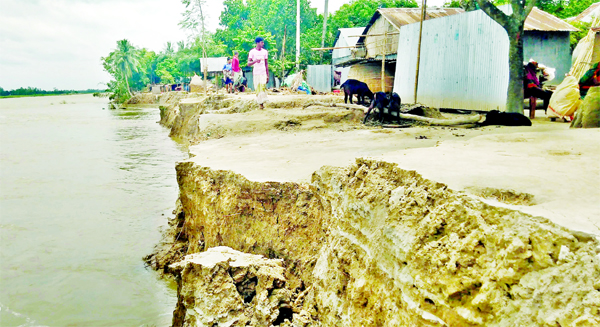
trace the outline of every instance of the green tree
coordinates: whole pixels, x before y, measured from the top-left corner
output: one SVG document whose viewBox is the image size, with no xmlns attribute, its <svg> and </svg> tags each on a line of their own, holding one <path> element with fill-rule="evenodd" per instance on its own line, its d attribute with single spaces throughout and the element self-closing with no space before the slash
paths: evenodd
<svg viewBox="0 0 600 327">
<path fill-rule="evenodd" d="M 269 65 L 271 70 L 277 75 L 281 72 L 282 58 L 281 57 L 284 35 L 286 39 L 285 45 L 286 69 L 293 66 L 295 59 L 296 23 L 296 2 L 287 0 L 249 0 L 245 2 L 241 0 L 224 0 L 225 7 L 220 17 L 220 27 L 216 32 L 213 39 L 226 46 L 229 54 L 236 49 L 239 53 L 243 63 L 250 49 L 254 47 L 254 39 L 258 36 L 265 38 L 265 47 L 270 52 Z M 310 8 L 309 0 L 301 0 L 300 4 L 301 18 L 301 52 L 300 61 L 302 65 L 317 63 L 320 57 L 320 53 L 315 53 L 311 48 L 320 46 L 321 37 L 315 38 L 315 31 L 320 31 L 323 17 L 316 14 L 316 8 Z"/>
<path fill-rule="evenodd" d="M 126 39 L 117 41 L 117 48 L 115 52 L 114 60 L 114 64 L 117 70 L 125 81 L 127 87 L 127 91 L 130 97 L 132 96 L 131 90 L 129 84 L 129 78 L 132 77 L 133 72 L 137 72 L 139 65 L 139 51 Z"/>
<path fill-rule="evenodd" d="M 418 4 L 413 0 L 354 0 L 349 3 L 342 5 L 329 19 L 328 24 L 331 24 L 332 30 L 336 32 L 340 28 L 362 27 L 367 25 L 377 9 L 382 8 L 417 8 Z"/>
<path fill-rule="evenodd" d="M 594 3 L 598 2 L 600 0 L 538 0 L 537 5 L 539 8 L 556 16 L 563 19 L 576 16 L 578 15 Z"/>
</svg>

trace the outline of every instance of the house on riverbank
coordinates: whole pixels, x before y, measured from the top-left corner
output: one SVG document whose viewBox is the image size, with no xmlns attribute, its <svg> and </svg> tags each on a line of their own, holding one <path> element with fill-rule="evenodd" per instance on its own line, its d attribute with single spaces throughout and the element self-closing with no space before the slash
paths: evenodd
<svg viewBox="0 0 600 327">
<path fill-rule="evenodd" d="M 397 53 L 394 89 L 405 103 L 419 102 L 425 105 L 440 108 L 460 109 L 484 111 L 496 110 L 505 111 L 509 73 L 508 61 L 509 49 L 509 40 L 506 31 L 496 22 L 481 10 L 469 12 L 424 22 L 423 26 L 420 55 L 418 51 L 418 42 L 421 25 L 416 23 L 404 26 L 400 31 Z M 556 68 L 556 79 L 552 82 L 560 84 L 570 67 L 570 56 L 569 33 L 575 29 L 569 24 L 534 7 L 525 24 L 525 32 L 523 37 L 524 60 L 533 59 L 550 67 Z M 419 57 L 419 80 L 415 81 L 417 61 Z M 503 6 L 502 10 L 509 11 L 511 7 Z M 418 90 L 415 98 L 415 88 Z"/>
<path fill-rule="evenodd" d="M 370 89 L 374 92 L 382 91 L 391 92 L 394 84 L 398 43 L 401 27 L 410 24 L 421 21 L 421 8 L 380 8 L 374 14 L 357 41 L 357 47 L 353 51 L 354 59 L 344 64 L 350 66 L 348 78 L 358 79 L 368 84 Z M 459 14 L 465 11 L 460 8 L 428 8 L 426 13 L 425 20 L 429 20 Z M 384 71 L 384 85 L 382 90 L 382 71 Z"/>
</svg>

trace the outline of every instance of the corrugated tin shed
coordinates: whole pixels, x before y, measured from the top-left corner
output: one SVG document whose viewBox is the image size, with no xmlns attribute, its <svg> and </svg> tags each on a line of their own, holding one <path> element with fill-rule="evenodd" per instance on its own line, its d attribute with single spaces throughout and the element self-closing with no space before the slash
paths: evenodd
<svg viewBox="0 0 600 327">
<path fill-rule="evenodd" d="M 401 26 L 421 21 L 421 8 L 383 8 L 378 10 L 381 14 L 383 16 L 391 22 L 398 30 Z M 427 8 L 425 20 L 444 17 L 464 12 L 464 10 L 460 8 L 443 8 L 431 7 Z"/>
<path fill-rule="evenodd" d="M 524 30 L 551 31 L 577 31 L 579 30 L 563 20 L 535 7 L 534 7 L 525 22 Z"/>
<path fill-rule="evenodd" d="M 365 27 L 358 27 L 356 28 L 341 28 L 339 29 L 334 43 L 334 47 L 348 47 L 356 45 L 359 38 L 358 35 L 362 35 Z M 334 49 L 332 53 L 332 59 L 334 64 L 340 64 L 352 58 L 352 53 L 350 48 L 342 48 L 340 49 Z"/>
<path fill-rule="evenodd" d="M 356 45 L 359 39 L 358 35 L 362 35 L 362 34 L 366 27 L 357 27 L 353 28 L 339 28 L 335 39 L 334 46 L 335 48 L 342 40 L 345 46 L 351 46 Z"/>
<path fill-rule="evenodd" d="M 358 44 L 362 44 L 366 50 L 361 56 L 365 58 L 379 58 L 385 54 L 387 60 L 396 60 L 388 56 L 396 54 L 400 27 L 402 26 L 420 21 L 421 13 L 421 8 L 382 8 L 377 10 L 364 30 L 362 35 L 370 35 L 360 37 Z M 426 14 L 426 20 L 449 16 L 465 12 L 460 8 L 437 8 L 428 8 Z"/>
<path fill-rule="evenodd" d="M 600 13 L 600 2 L 596 2 L 588 7 L 587 9 L 582 12 L 577 16 L 566 19 L 566 20 L 570 22 L 573 21 L 588 22 L 588 23 L 592 22 L 593 18 Z"/>
<path fill-rule="evenodd" d="M 505 110 L 508 81 L 508 67 L 509 39 L 505 30 L 481 10 L 477 10 L 458 15 L 423 22 L 418 91 L 418 102 L 431 107 L 476 110 L 482 111 L 497 110 Z M 420 24 L 416 23 L 401 27 L 393 91 L 399 94 L 403 103 L 414 103 L 415 74 L 417 62 L 417 52 Z"/>
<path fill-rule="evenodd" d="M 200 58 L 200 71 L 203 72 L 204 70 L 204 66 L 206 63 L 207 67 L 207 71 L 210 73 L 211 72 L 220 72 L 222 71 L 225 64 L 227 64 L 227 57 L 217 57 L 213 58 Z"/>
<path fill-rule="evenodd" d="M 307 83 L 315 90 L 319 92 L 331 92 L 333 79 L 333 69 L 331 65 L 307 65 Z"/>
</svg>

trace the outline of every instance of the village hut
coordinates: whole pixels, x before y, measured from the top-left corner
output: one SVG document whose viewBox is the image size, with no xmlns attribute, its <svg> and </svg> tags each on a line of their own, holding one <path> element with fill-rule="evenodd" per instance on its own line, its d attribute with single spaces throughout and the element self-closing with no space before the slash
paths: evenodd
<svg viewBox="0 0 600 327">
<path fill-rule="evenodd" d="M 200 58 L 200 73 L 203 74 L 206 67 L 207 75 L 211 77 L 222 73 L 223 68 L 227 63 L 227 57 L 215 57 L 211 58 Z"/>
<path fill-rule="evenodd" d="M 574 17 L 567 18 L 566 21 L 571 22 L 577 22 L 592 23 L 594 17 L 599 16 L 600 12 L 600 2 L 596 2 L 591 5 L 585 10 L 578 15 Z"/>
<path fill-rule="evenodd" d="M 355 59 L 352 55 L 351 49 L 354 49 L 360 37 L 365 29 L 365 27 L 357 27 L 355 28 L 339 28 L 334 42 L 334 48 L 332 52 L 332 61 L 333 65 L 342 65 L 346 63 L 351 62 Z"/>
<path fill-rule="evenodd" d="M 505 111 L 509 73 L 508 61 L 509 49 L 509 42 L 507 33 L 501 26 L 481 10 L 478 10 L 423 22 L 421 50 L 418 54 L 418 43 L 420 24 L 403 25 L 399 37 L 394 91 L 398 93 L 404 102 L 412 103 L 418 102 L 431 107 L 485 111 L 494 110 Z M 523 38 L 525 60 L 531 58 L 557 69 L 557 78 L 560 82 L 569 68 L 565 68 L 563 60 L 569 61 L 569 33 L 572 27 L 568 24 L 535 8 L 525 22 L 525 32 Z M 419 58 L 419 71 L 418 84 L 415 82 L 417 58 Z M 499 9 L 507 11 L 511 8 L 503 6 Z M 551 53 L 560 58 L 552 58 Z M 556 36 L 549 32 L 557 32 Z"/>
<path fill-rule="evenodd" d="M 352 49 L 354 49 L 360 37 L 363 33 L 365 27 L 358 27 L 354 28 L 339 28 L 334 43 L 334 48 L 332 52 L 332 62 L 335 67 L 334 71 L 339 71 L 341 76 L 340 83 L 344 83 L 348 79 L 348 75 L 350 70 L 350 66 L 346 66 L 363 60 L 362 58 L 356 58 L 353 54 Z"/>
<path fill-rule="evenodd" d="M 348 78 L 357 79 L 367 83 L 373 92 L 383 91 L 388 93 L 393 89 L 397 53 L 400 28 L 405 25 L 421 21 L 421 8 L 380 8 L 375 13 L 365 28 L 362 35 L 357 42 L 357 48 L 352 50 L 354 57 L 362 60 L 355 60 L 348 74 Z M 425 20 L 444 17 L 464 12 L 461 8 L 428 8 Z M 382 89 L 382 74 L 384 79 Z"/>
<path fill-rule="evenodd" d="M 534 7 L 525 22 L 523 38 L 523 49 L 525 61 L 532 59 L 547 66 L 556 69 L 556 78 L 548 83 L 556 85 L 563 81 L 565 74 L 569 72 L 571 65 L 570 32 L 578 31 L 578 29 L 558 18 L 536 7 Z M 511 6 L 502 6 L 501 9 L 510 13 Z"/>
</svg>

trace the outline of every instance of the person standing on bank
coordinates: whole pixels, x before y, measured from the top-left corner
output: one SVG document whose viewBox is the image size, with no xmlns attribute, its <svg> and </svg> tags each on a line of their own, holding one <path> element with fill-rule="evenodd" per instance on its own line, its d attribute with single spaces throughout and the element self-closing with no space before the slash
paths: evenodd
<svg viewBox="0 0 600 327">
<path fill-rule="evenodd" d="M 232 61 L 233 81 L 233 88 L 235 92 L 236 94 L 242 82 L 243 75 L 241 69 L 239 65 L 238 51 L 234 51 L 234 55 Z"/>
<path fill-rule="evenodd" d="M 253 79 L 255 91 L 257 92 L 257 98 L 256 100 L 262 110 L 264 108 L 264 102 L 268 101 L 267 97 L 266 86 L 269 81 L 268 58 L 268 51 L 264 47 L 264 39 L 260 37 L 255 38 L 256 47 L 249 52 L 248 61 L 248 66 L 253 66 Z"/>
</svg>

